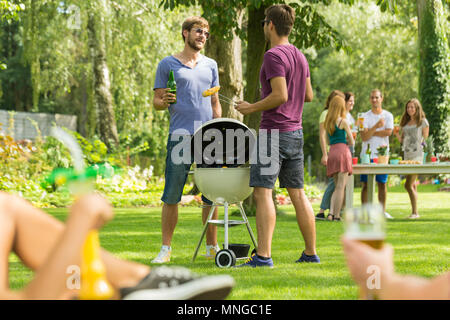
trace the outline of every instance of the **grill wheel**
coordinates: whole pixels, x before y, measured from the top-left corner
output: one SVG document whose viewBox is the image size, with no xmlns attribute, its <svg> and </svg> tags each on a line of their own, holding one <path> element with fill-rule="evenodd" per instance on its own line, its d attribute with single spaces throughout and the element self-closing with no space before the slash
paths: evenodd
<svg viewBox="0 0 450 320">
<path fill-rule="evenodd" d="M 220 268 L 228 268 L 234 266 L 236 263 L 236 257 L 233 251 L 228 249 L 224 249 L 219 251 L 216 255 L 215 260 L 216 265 Z"/>
</svg>

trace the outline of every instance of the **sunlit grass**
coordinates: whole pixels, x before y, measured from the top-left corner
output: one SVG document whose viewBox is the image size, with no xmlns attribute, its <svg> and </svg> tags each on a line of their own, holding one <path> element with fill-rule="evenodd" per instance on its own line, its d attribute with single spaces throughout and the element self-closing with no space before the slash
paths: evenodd
<svg viewBox="0 0 450 320">
<path fill-rule="evenodd" d="M 180 214 L 172 245 L 173 249 L 171 265 L 182 265 L 202 274 L 231 274 L 235 279 L 237 284 L 229 299 L 357 299 L 357 289 L 349 275 L 341 249 L 340 238 L 343 232 L 343 223 L 321 221 L 316 223 L 317 233 L 317 249 L 321 259 L 321 264 L 295 264 L 304 246 L 292 206 L 283 206 L 283 215 L 277 216 L 277 223 L 273 240 L 272 255 L 275 265 L 274 269 L 220 269 L 216 267 L 213 260 L 206 260 L 203 256 L 205 248 L 203 244 L 196 260 L 192 264 L 192 257 L 202 231 L 200 209 L 189 207 L 180 208 Z M 408 195 L 400 187 L 391 189 L 388 195 L 387 211 L 396 218 L 388 223 L 387 241 L 394 246 L 396 269 L 399 273 L 431 277 L 450 269 L 450 193 L 436 191 L 434 186 L 419 187 L 419 211 L 421 216 L 420 220 L 407 220 L 410 211 Z M 100 235 L 102 246 L 122 258 L 142 263 L 149 264 L 159 251 L 161 239 L 160 234 L 161 208 L 140 208 L 138 209 L 115 209 L 115 219 L 103 228 Z M 12 288 L 21 288 L 32 278 L 32 272 L 23 266 L 15 256 L 11 254 L 10 265 L 10 284 Z M 230 228 L 229 235 L 230 243 L 251 243 L 247 230 L 242 226 Z M 66 218 L 66 209 L 50 209 L 46 211 L 61 220 Z M 360 205 L 358 188 L 354 196 L 355 207 Z M 256 235 L 255 217 L 248 218 Z M 223 243 L 223 229 L 219 228 L 219 243 Z M 317 214 L 319 204 L 314 202 L 313 206 Z"/>
</svg>

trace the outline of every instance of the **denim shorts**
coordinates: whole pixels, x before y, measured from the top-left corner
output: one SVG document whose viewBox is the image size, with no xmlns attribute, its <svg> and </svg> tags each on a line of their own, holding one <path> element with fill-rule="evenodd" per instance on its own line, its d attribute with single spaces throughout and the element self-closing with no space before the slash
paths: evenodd
<svg viewBox="0 0 450 320">
<path fill-rule="evenodd" d="M 188 176 L 191 165 L 194 157 L 190 156 L 190 162 L 188 163 L 175 164 L 172 158 L 172 152 L 174 148 L 180 141 L 171 141 L 171 134 L 169 137 L 167 144 L 167 151 L 165 173 L 165 182 L 164 191 L 161 199 L 164 203 L 169 204 L 176 204 L 180 202 L 182 197 L 183 190 Z M 202 199 L 204 203 L 208 205 L 212 205 L 211 201 L 207 199 L 202 195 Z M 183 149 L 180 149 L 179 157 L 183 157 Z M 186 138 L 190 139 L 190 136 L 186 136 Z"/>
<path fill-rule="evenodd" d="M 276 135 L 271 133 L 263 134 L 267 136 L 267 142 L 261 132 L 258 137 L 256 163 L 251 165 L 250 178 L 250 186 L 255 187 L 261 187 L 273 189 L 278 177 L 281 188 L 289 188 L 304 189 L 304 166 L 303 143 L 303 131 L 300 129 L 295 131 L 279 133 L 279 139 L 276 139 Z"/>
</svg>

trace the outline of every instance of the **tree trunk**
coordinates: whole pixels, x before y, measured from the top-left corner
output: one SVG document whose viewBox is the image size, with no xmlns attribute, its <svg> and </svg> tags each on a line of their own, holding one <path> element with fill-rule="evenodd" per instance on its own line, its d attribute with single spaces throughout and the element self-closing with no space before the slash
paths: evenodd
<svg viewBox="0 0 450 320">
<path fill-rule="evenodd" d="M 436 149 L 437 152 L 446 152 L 450 151 L 450 137 L 448 124 L 450 120 L 450 81 L 449 77 L 450 71 L 450 52 L 449 45 L 446 38 L 445 19 L 445 13 L 441 0 L 417 0 L 417 6 L 419 22 L 419 56 L 420 62 L 419 85 L 419 95 L 425 112 L 430 125 L 430 135 L 433 135 Z"/>
<path fill-rule="evenodd" d="M 87 82 L 86 76 L 84 73 L 82 76 L 81 83 L 79 88 L 79 93 L 81 97 L 80 100 L 80 108 L 78 124 L 78 130 L 79 132 L 82 136 L 87 137 L 88 135 L 87 127 L 88 123 L 88 103 Z"/>
<path fill-rule="evenodd" d="M 105 29 L 102 8 L 97 10 L 93 9 L 88 18 L 89 47 L 92 61 L 94 89 L 94 105 L 96 106 L 98 114 L 98 127 L 101 139 L 109 148 L 117 146 L 119 142 L 113 105 L 110 89 L 110 85 L 109 70 L 106 61 Z"/>
<path fill-rule="evenodd" d="M 245 90 L 245 101 L 253 103 L 259 100 L 261 96 L 260 87 L 259 75 L 265 52 L 268 48 L 268 44 L 265 39 L 263 29 L 261 26 L 261 21 L 265 19 L 265 5 L 262 5 L 257 9 L 252 6 L 248 8 L 248 28 L 247 35 L 248 39 L 247 58 L 247 65 L 246 74 L 247 86 Z M 259 112 L 245 116 L 244 119 L 245 124 L 250 128 L 258 132 L 261 118 L 261 113 Z M 244 201 L 244 208 L 251 216 L 256 210 L 256 204 L 252 193 L 252 195 Z M 278 212 L 275 188 L 272 194 L 276 211 Z"/>
<path fill-rule="evenodd" d="M 248 25 L 247 38 L 248 36 L 247 60 L 246 79 L 247 85 L 244 93 L 246 102 L 254 103 L 260 99 L 260 87 L 259 74 L 267 44 L 265 40 L 263 29 L 261 26 L 261 22 L 265 17 L 264 12 L 267 6 L 261 5 L 261 7 L 257 9 L 252 6 L 248 10 Z M 261 113 L 254 113 L 245 117 L 244 121 L 249 127 L 257 131 L 260 125 Z"/>
<path fill-rule="evenodd" d="M 221 85 L 220 94 L 233 100 L 238 101 L 243 99 L 243 88 L 242 65 L 242 61 L 241 57 L 242 53 L 241 40 L 235 33 L 231 41 L 226 40 L 222 37 L 212 35 L 208 41 L 205 50 L 206 55 L 216 61 L 218 65 L 220 86 Z M 233 118 L 242 121 L 243 117 L 232 105 L 223 99 L 221 99 L 222 113 L 223 117 Z M 239 10 L 238 17 L 238 22 L 241 26 L 243 15 L 243 10 L 236 9 Z M 214 31 L 214 24 L 211 24 L 210 28 Z"/>
</svg>

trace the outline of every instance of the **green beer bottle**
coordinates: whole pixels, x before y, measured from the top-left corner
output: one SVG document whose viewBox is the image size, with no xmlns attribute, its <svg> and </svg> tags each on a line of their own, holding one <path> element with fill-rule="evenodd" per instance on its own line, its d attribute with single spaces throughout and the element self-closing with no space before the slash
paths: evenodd
<svg viewBox="0 0 450 320">
<path fill-rule="evenodd" d="M 170 88 L 169 93 L 176 95 L 177 88 L 176 87 L 176 82 L 174 76 L 173 70 L 170 70 L 169 77 L 167 84 L 167 88 Z M 176 103 L 176 98 L 175 96 L 175 100 L 172 104 Z"/>
</svg>

